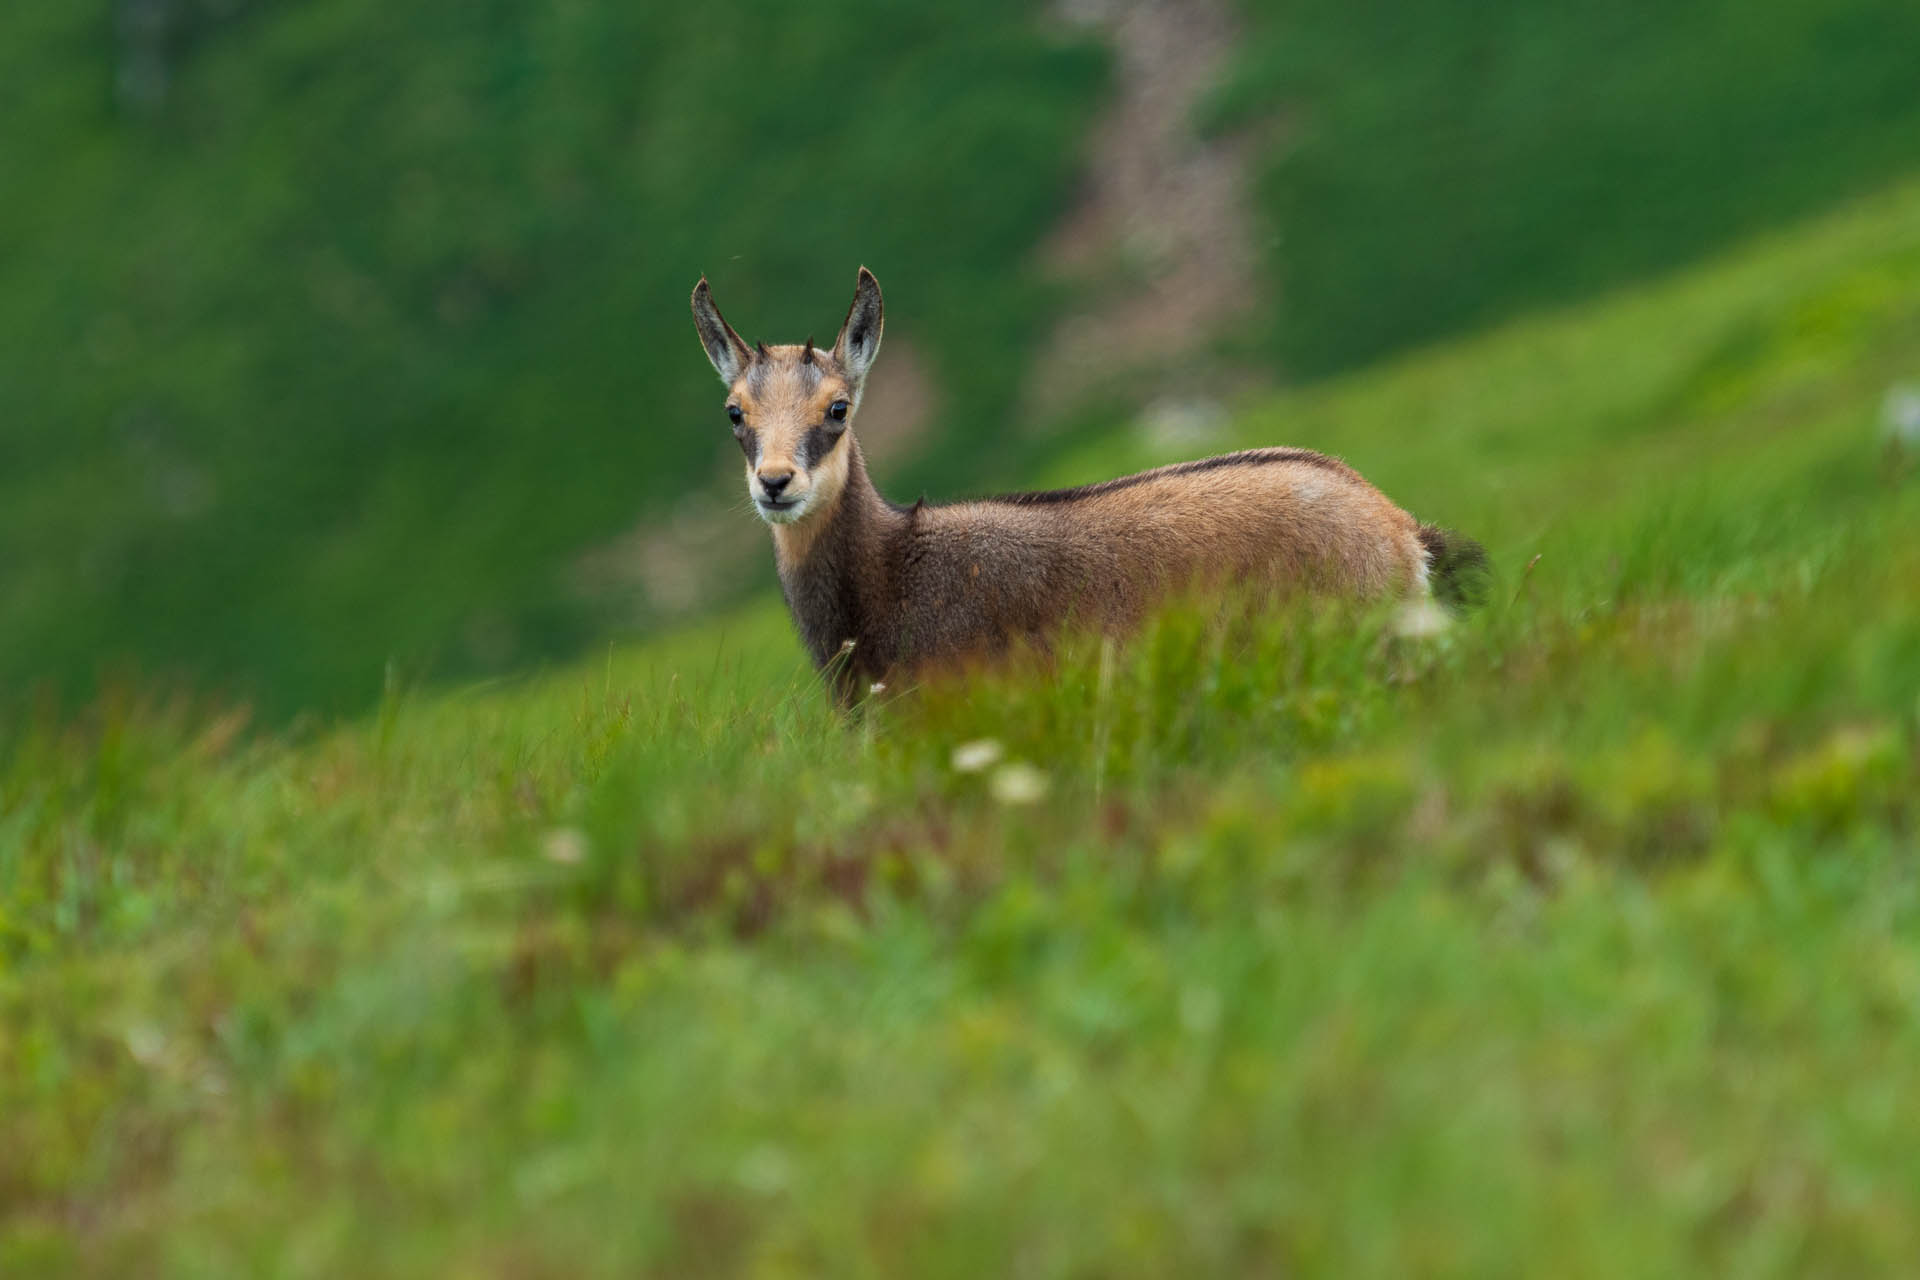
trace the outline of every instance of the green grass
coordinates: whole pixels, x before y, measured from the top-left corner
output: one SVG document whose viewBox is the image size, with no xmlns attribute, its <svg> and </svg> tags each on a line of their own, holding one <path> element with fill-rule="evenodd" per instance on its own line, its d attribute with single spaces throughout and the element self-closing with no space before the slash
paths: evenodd
<svg viewBox="0 0 1920 1280">
<path fill-rule="evenodd" d="M 99 4 L 8 6 L 0 29 L 0 525 L 0 690 L 35 681 L 79 693 L 122 666 L 246 698 L 274 714 L 371 704 L 388 661 L 450 679 L 580 650 L 646 602 L 587 599 L 569 586 L 569 559 L 715 480 L 732 446 L 685 301 L 703 270 L 748 337 L 831 340 L 863 261 L 884 280 L 897 344 L 917 346 L 935 383 L 924 468 L 951 470 L 1003 424 L 1055 301 L 1030 256 L 1062 208 L 1105 73 L 1101 50 L 1042 31 L 1016 0 L 902 6 L 875 0 L 772 6 L 741 0 L 691 6 L 455 0 L 171 0 L 170 94 L 151 110 L 116 109 L 111 91 L 123 44 Z"/>
<path fill-rule="evenodd" d="M 1547 5 L 1470 0 L 1412 5 L 1374 0 L 1245 0 L 1249 29 L 1234 76 L 1213 107 L 1216 122 L 1259 125 L 1262 205 L 1274 233 L 1268 260 L 1277 302 L 1264 350 L 1297 376 L 1315 376 L 1668 270 L 1734 239 L 1807 216 L 1915 169 L 1920 125 L 1920 84 L 1909 51 L 1920 44 L 1920 10 L 1902 0 L 1585 0 Z"/>
<path fill-rule="evenodd" d="M 1849 1275 L 1899 1271 L 1920 1249 L 1913 1098 L 1920 1081 L 1920 473 L 1876 431 L 1884 388 L 1920 370 L 1920 187 L 1905 186 L 1675 279 L 1257 406 L 1235 424 L 1243 440 L 1337 450 L 1424 516 L 1484 536 L 1503 571 L 1493 604 L 1438 640 L 1396 637 L 1390 617 L 1305 603 L 1272 614 L 1191 601 L 1120 649 L 1069 636 L 1053 664 L 886 693 L 853 718 L 834 715 L 772 603 L 541 678 L 433 694 L 396 688 L 365 721 L 255 734 L 214 710 L 108 695 L 79 723 L 48 715 L 0 733 L 0 1270 L 28 1274 L 1264 1274 Z M 1059 469 L 1072 480 L 1156 456 L 1120 435 Z M 1003 759 L 980 772 L 956 769 L 955 748 L 989 739 Z M 1016 764 L 1037 769 L 1045 794 L 1009 803 Z"/>
</svg>

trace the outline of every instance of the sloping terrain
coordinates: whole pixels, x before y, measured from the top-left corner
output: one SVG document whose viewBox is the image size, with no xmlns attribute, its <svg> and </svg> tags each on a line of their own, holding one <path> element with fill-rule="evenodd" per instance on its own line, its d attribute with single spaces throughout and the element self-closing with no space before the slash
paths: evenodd
<svg viewBox="0 0 1920 1280">
<path fill-rule="evenodd" d="M 447 680 L 525 669 L 769 583 L 765 556 L 731 553 L 731 461 L 683 304 L 701 270 L 751 337 L 829 333 L 860 261 L 887 285 L 895 410 L 920 428 L 882 478 L 894 493 L 956 494 L 1024 483 L 1037 455 L 1162 393 L 1227 400 L 1234 387 L 1299 382 L 1648 277 L 1911 172 L 1920 117 L 1916 9 L 1904 0 L 1786 0 L 1524 6 L 1070 0 L 1075 27 L 1016 2 L 634 5 L 481 0 L 116 0 L 99 4 L 12 4 L 0 12 L 0 702 L 36 685 L 84 700 L 102 679 L 175 680 L 253 703 L 264 718 L 366 707 L 390 671 Z"/>
<path fill-rule="evenodd" d="M 1920 9 L 1901 0 L 1701 0 L 1683 5 L 1637 0 L 1541 5 L 1454 0 L 1412 6 L 1380 0 L 1243 0 L 1248 26 L 1235 73 L 1214 103 L 1214 124 L 1259 130 L 1266 138 L 1257 202 L 1267 216 L 1270 323 L 1252 344 L 1296 378 L 1318 377 L 1541 307 L 1583 298 L 1692 260 L 1729 240 L 1803 218 L 1915 168 L 1920 127 L 1920 86 L 1910 52 L 1920 45 Z"/>
<path fill-rule="evenodd" d="M 0 484 L 0 690 L 36 680 L 77 692 L 123 665 L 247 698 L 274 715 L 375 701 L 386 665 L 453 678 L 579 650 L 633 604 L 577 588 L 565 568 L 578 553 L 711 483 L 730 451 L 714 385 L 692 336 L 685 299 L 703 270 L 750 337 L 832 334 L 863 261 L 885 281 L 899 339 L 925 352 L 937 382 L 967 387 L 925 465 L 978 454 L 981 427 L 1006 420 L 1051 293 L 1023 261 L 1063 207 L 1106 62 L 1093 43 L 1047 35 L 1014 0 L 905 6 L 870 0 L 770 7 L 744 0 L 689 6 L 361 0 L 128 0 L 117 44 L 96 5 L 9 6 L 0 22 Z"/>
<path fill-rule="evenodd" d="M 1503 574 L 1490 607 L 1439 638 L 1396 636 L 1389 620 L 1309 604 L 1272 616 L 1194 602 L 1121 649 L 1069 638 L 1055 667 L 892 693 L 854 718 L 831 713 L 774 604 L 534 680 L 417 697 L 396 686 L 375 715 L 328 731 L 249 733 L 236 716 L 109 696 L 83 721 L 10 724 L 0 751 L 0 1263 L 6 1274 L 487 1275 L 1860 1274 L 1900 1269 L 1920 1250 L 1912 1100 L 1920 1079 L 1920 472 L 1880 422 L 1920 371 L 1920 187 L 1903 186 L 1674 278 L 1271 401 L 1233 423 L 1231 443 L 1293 443 L 1338 451 L 1423 516 L 1484 536 Z M 1059 469 L 1082 480 L 1165 447 L 1116 434 Z"/>
</svg>

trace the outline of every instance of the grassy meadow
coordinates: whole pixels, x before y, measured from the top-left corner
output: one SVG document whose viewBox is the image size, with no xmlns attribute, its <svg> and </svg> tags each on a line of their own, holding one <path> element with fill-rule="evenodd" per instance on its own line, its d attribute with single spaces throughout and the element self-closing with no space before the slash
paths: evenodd
<svg viewBox="0 0 1920 1280">
<path fill-rule="evenodd" d="M 1276 234 L 1268 247 L 1268 273 L 1277 297 L 1258 347 L 1296 376 L 1325 374 L 1544 306 L 1579 299 L 1685 264 L 1733 239 L 1799 220 L 1911 170 L 1920 128 L 1920 84 L 1909 52 L 1920 43 L 1920 10 L 1899 0 L 1583 0 L 1551 6 L 1447 0 L 1413 6 L 1379 0 L 1244 0 L 1249 31 L 1209 117 L 1219 127 L 1247 127 L 1258 140 L 1259 204 Z"/>
<path fill-rule="evenodd" d="M 1500 570 L 1490 604 L 1441 636 L 1402 635 L 1395 617 L 1306 602 L 1268 613 L 1204 600 L 1171 609 L 1129 645 L 1069 637 L 1055 661 L 876 695 L 854 716 L 834 714 L 773 601 L 538 676 L 433 692 L 395 684 L 363 719 L 256 728 L 223 706 L 107 691 L 83 719 L 15 717 L 0 732 L 0 1273 L 194 1275 L 1855 1275 L 1899 1270 L 1920 1246 L 1920 551 L 1920 467 L 1879 429 L 1887 388 L 1920 376 L 1920 186 L 1902 185 L 1655 282 L 1249 406 L 1207 449 L 1280 442 L 1339 452 L 1422 517 L 1481 536 Z M 1066 483 L 1199 450 L 1118 431 L 1054 468 Z"/>
</svg>

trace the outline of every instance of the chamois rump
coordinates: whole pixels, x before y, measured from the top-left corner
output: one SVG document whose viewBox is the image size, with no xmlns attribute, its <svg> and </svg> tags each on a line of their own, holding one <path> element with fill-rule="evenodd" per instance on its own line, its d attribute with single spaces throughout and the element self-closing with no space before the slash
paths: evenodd
<svg viewBox="0 0 1920 1280">
<path fill-rule="evenodd" d="M 1404 597 L 1463 604 L 1484 558 L 1476 543 L 1419 523 L 1338 459 L 1297 448 L 1254 449 L 1161 468 L 1081 487 L 937 505 L 889 503 L 873 487 L 851 427 L 883 337 L 883 305 L 878 281 L 862 266 L 848 314 L 833 346 L 748 344 L 724 319 L 703 276 L 690 301 L 704 352 L 728 389 L 724 409 L 745 459 L 749 498 L 772 531 L 778 576 L 801 638 L 817 666 L 835 669 L 839 695 L 848 700 L 869 682 L 937 660 L 1000 651 L 1016 638 L 1040 639 L 1069 617 L 1123 630 L 1171 591 L 1215 581 L 1306 588 L 1365 598 Z"/>
</svg>

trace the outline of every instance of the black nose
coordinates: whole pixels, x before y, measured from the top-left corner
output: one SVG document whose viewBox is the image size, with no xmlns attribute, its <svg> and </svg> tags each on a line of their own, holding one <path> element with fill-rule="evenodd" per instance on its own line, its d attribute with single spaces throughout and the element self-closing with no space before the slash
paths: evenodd
<svg viewBox="0 0 1920 1280">
<path fill-rule="evenodd" d="M 777 498 L 788 485 L 793 477 L 794 472 L 769 473 L 765 472 L 758 473 L 759 482 L 769 498 Z"/>
</svg>

